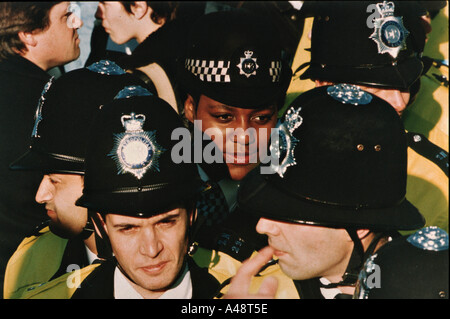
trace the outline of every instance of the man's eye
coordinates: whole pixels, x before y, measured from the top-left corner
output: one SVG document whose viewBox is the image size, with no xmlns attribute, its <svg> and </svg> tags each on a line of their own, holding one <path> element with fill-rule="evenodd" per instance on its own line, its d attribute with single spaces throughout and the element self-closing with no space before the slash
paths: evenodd
<svg viewBox="0 0 450 319">
<path fill-rule="evenodd" d="M 176 223 L 176 219 L 172 218 L 170 219 L 165 219 L 161 221 L 160 220 L 160 224 L 165 225 L 172 225 Z"/>
<path fill-rule="evenodd" d="M 127 226 L 123 226 L 119 228 L 119 231 L 122 232 L 129 232 L 135 229 L 136 229 L 136 227 L 132 225 L 125 225 Z"/>
</svg>

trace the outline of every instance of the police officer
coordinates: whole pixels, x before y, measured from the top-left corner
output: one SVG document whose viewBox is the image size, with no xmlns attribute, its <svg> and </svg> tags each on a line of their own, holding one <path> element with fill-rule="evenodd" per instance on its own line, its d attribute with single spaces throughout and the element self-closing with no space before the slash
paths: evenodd
<svg viewBox="0 0 450 319">
<path fill-rule="evenodd" d="M 9 166 L 15 171 L 36 171 L 44 174 L 35 198 L 38 203 L 45 206 L 49 220 L 35 229 L 21 244 L 9 261 L 5 275 L 4 298 L 19 298 L 28 290 L 73 270 L 74 266 L 80 268 L 90 264 L 97 258 L 97 249 L 93 234 L 93 230 L 88 222 L 87 209 L 75 206 L 75 201 L 81 196 L 84 182 L 84 161 L 86 144 L 89 139 L 88 130 L 95 110 L 101 105 L 113 99 L 119 89 L 125 85 L 136 86 L 145 85 L 141 80 L 129 74 L 110 61 L 100 61 L 87 68 L 72 71 L 55 80 L 53 77 L 47 84 L 36 109 L 34 126 L 30 128 L 32 132 L 30 149 Z"/>
<path fill-rule="evenodd" d="M 65 281 L 55 282 L 34 292 L 29 298 L 48 297 L 84 299 L 172 298 L 177 299 L 212 298 L 219 286 L 219 281 L 209 274 L 207 269 L 199 269 L 187 255 L 191 224 L 195 217 L 195 197 L 205 188 L 193 163 L 176 164 L 172 159 L 171 151 L 176 142 L 171 139 L 172 132 L 177 129 L 186 129 L 177 113 L 164 101 L 152 95 L 146 90 L 131 90 L 127 87 L 120 91 L 113 101 L 104 105 L 97 113 L 90 133 L 91 139 L 87 148 L 85 182 L 82 196 L 76 204 L 88 208 L 97 230 L 98 250 L 102 263 L 96 267 L 80 269 L 81 288 L 68 288 Z"/>
<path fill-rule="evenodd" d="M 193 25 L 188 42 L 186 55 L 180 66 L 180 83 L 186 93 L 186 99 L 184 105 L 184 116 L 192 124 L 194 144 L 192 160 L 197 163 L 203 180 L 211 185 L 211 189 L 203 194 L 199 201 L 199 222 L 194 237 L 199 245 L 223 252 L 239 261 L 243 261 L 259 248 L 265 245 L 265 237 L 254 233 L 255 221 L 243 212 L 236 211 L 236 191 L 245 175 L 258 166 L 261 159 L 260 154 L 270 137 L 270 130 L 276 126 L 278 108 L 282 106 L 286 90 L 291 78 L 291 69 L 283 57 L 283 52 L 276 33 L 268 21 L 244 11 L 235 10 L 206 14 Z M 205 158 L 205 154 L 212 154 L 213 159 L 209 161 Z M 214 145 L 214 152 L 207 152 L 209 145 Z"/>
<path fill-rule="evenodd" d="M 313 79 L 318 87 L 342 82 L 350 90 L 356 86 L 385 100 L 392 105 L 401 116 L 417 92 L 417 84 L 423 71 L 423 65 L 420 56 L 424 49 L 426 33 L 422 23 L 423 7 L 417 2 L 374 1 L 364 2 L 344 2 L 320 2 L 316 5 L 311 44 L 311 60 L 308 68 L 299 78 L 304 79 Z M 428 140 L 422 133 L 408 132 L 409 147 L 408 152 L 408 193 L 412 202 L 418 207 L 427 220 L 427 225 L 435 225 L 448 230 L 448 153 Z"/>
<path fill-rule="evenodd" d="M 361 89 L 343 91 L 341 84 L 311 90 L 299 96 L 287 112 L 284 121 L 279 127 L 279 143 L 272 143 L 274 154 L 281 154 L 279 163 L 274 162 L 269 165 L 274 174 L 262 174 L 255 169 L 243 181 L 238 193 L 238 203 L 242 208 L 258 217 L 257 232 L 268 235 L 270 247 L 263 251 L 266 257 L 256 262 L 244 263 L 244 273 L 238 273 L 231 283 L 229 294 L 245 296 L 247 289 L 244 282 L 249 270 L 259 267 L 275 255 L 281 268 L 295 283 L 301 298 L 332 298 L 351 297 L 360 271 L 366 258 L 392 237 L 398 236 L 397 230 L 412 230 L 424 226 L 423 216 L 406 198 L 407 139 L 402 122 L 392 107 L 383 100 Z"/>
<path fill-rule="evenodd" d="M 397 238 L 383 246 L 367 260 L 364 267 L 359 276 L 354 297 L 360 299 L 448 299 L 449 290 L 448 285 L 449 272 L 448 235 L 444 230 L 434 226 L 429 226 L 418 231 L 413 234 Z"/>
</svg>

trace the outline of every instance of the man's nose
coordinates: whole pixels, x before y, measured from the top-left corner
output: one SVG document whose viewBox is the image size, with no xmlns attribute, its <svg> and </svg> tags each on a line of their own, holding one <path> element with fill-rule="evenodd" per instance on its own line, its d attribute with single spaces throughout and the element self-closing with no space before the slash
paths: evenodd
<svg viewBox="0 0 450 319">
<path fill-rule="evenodd" d="M 44 176 L 44 177 L 41 182 L 35 196 L 36 203 L 43 204 L 50 201 L 53 197 L 53 194 L 48 177 Z"/>
</svg>

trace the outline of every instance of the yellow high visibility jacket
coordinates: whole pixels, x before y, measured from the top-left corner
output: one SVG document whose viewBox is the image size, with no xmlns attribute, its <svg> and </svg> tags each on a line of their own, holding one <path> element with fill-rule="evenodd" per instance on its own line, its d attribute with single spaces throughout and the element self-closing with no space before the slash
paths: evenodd
<svg viewBox="0 0 450 319">
<path fill-rule="evenodd" d="M 25 293 L 48 281 L 56 272 L 59 268 L 68 240 L 57 236 L 50 231 L 48 226 L 40 230 L 38 236 L 31 236 L 24 239 L 8 262 L 5 273 L 4 284 L 4 299 L 15 299 L 19 298 Z"/>
</svg>

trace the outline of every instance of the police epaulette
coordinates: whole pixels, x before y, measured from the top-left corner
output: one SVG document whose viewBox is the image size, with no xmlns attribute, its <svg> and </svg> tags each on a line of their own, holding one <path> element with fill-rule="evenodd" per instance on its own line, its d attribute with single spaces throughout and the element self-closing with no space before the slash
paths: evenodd
<svg viewBox="0 0 450 319">
<path fill-rule="evenodd" d="M 50 224 L 51 220 L 46 220 L 38 225 L 31 231 L 25 236 L 27 237 L 36 236 L 36 237 L 41 235 L 43 234 L 39 232 Z"/>
<path fill-rule="evenodd" d="M 424 135 L 417 133 L 411 132 L 407 133 L 408 146 L 420 155 L 428 159 L 437 165 L 446 175 L 448 177 L 449 166 L 448 157 L 448 152 L 447 152 L 427 139 Z"/>
</svg>

